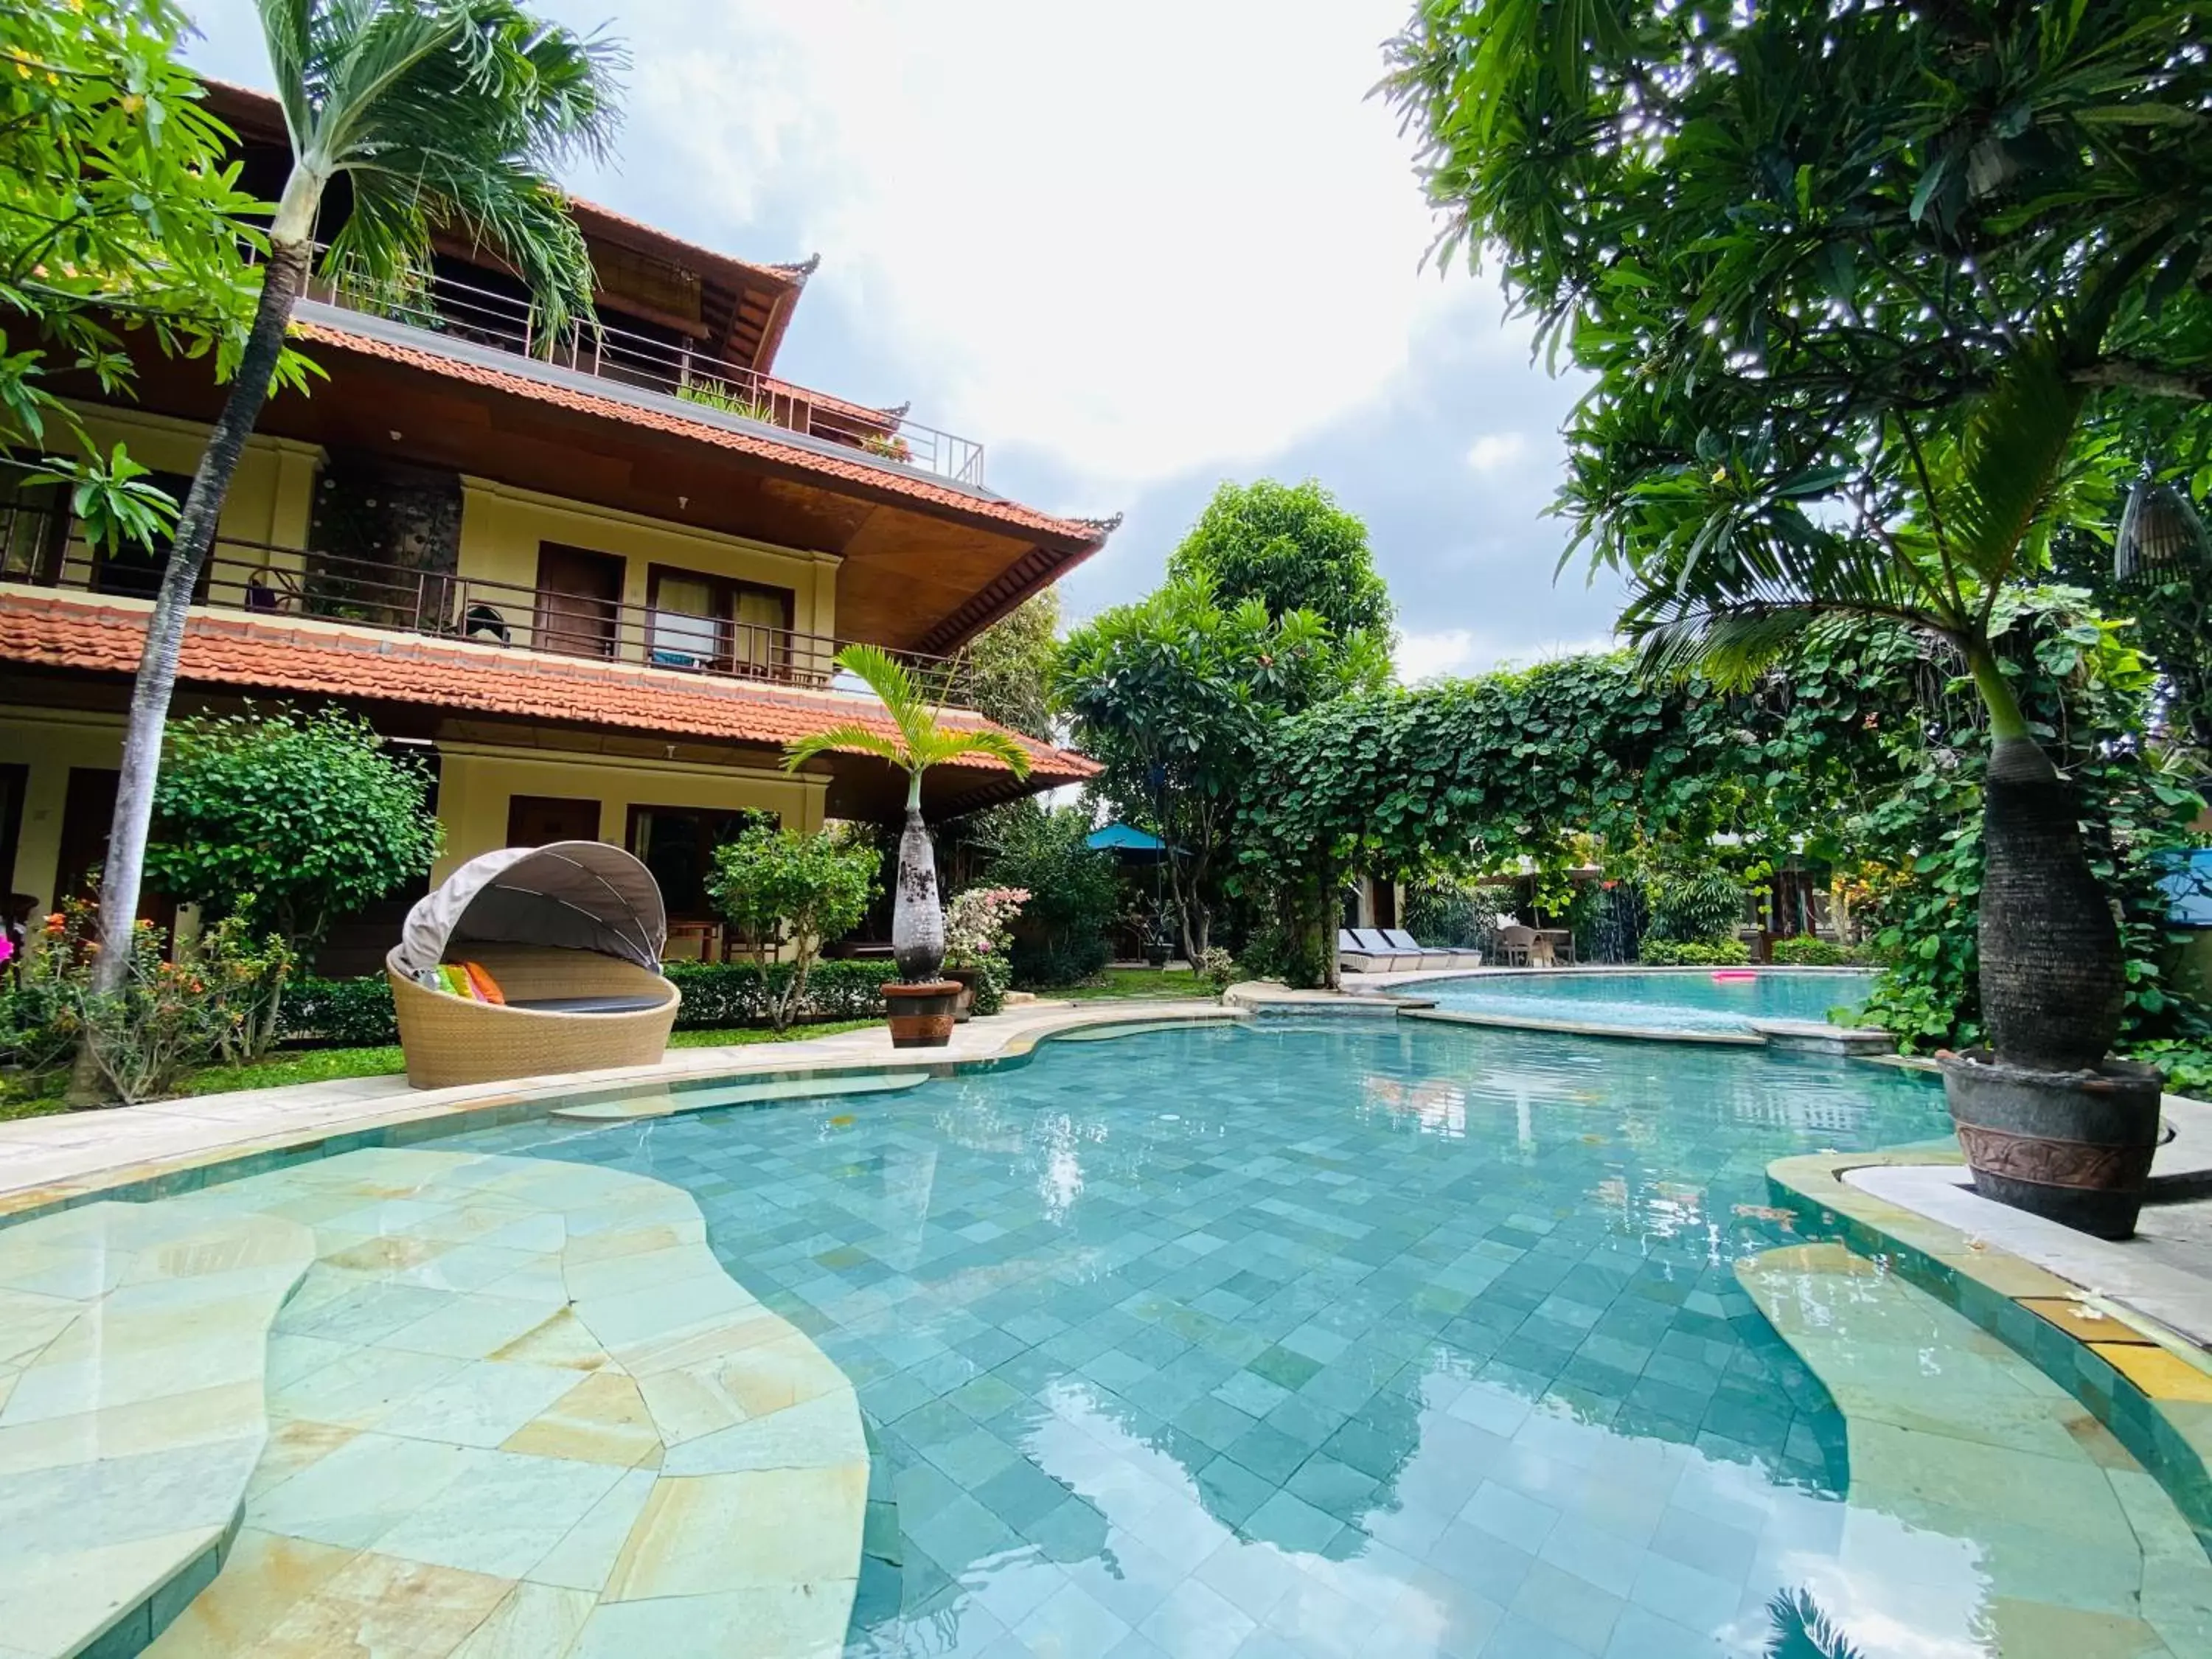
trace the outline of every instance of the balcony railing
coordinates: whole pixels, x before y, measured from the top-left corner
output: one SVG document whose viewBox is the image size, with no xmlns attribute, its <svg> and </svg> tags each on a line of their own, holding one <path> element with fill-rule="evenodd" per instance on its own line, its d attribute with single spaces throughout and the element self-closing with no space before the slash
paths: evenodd
<svg viewBox="0 0 2212 1659">
<path fill-rule="evenodd" d="M 727 362 L 682 340 L 670 342 L 601 320 L 549 336 L 534 303 L 525 298 L 434 274 L 425 287 L 407 291 L 363 281 L 316 279 L 307 290 L 311 298 L 445 338 L 491 348 L 675 399 L 692 410 L 712 410 L 858 451 L 877 460 L 977 489 L 983 485 L 984 451 L 981 443 L 915 422 L 900 410 L 875 410 L 805 388 Z"/>
<path fill-rule="evenodd" d="M 222 538 L 210 551 L 194 604 L 277 623 L 295 619 L 333 623 L 428 638 L 551 653 L 583 661 L 625 664 L 702 677 L 817 689 L 860 690 L 834 661 L 844 641 L 784 627 L 479 578 Z M 151 599 L 159 586 L 165 554 L 104 554 L 59 528 L 50 512 L 0 502 L 0 580 L 126 599 Z M 943 705 L 967 707 L 968 676 L 961 659 L 898 653 L 932 699 Z"/>
</svg>

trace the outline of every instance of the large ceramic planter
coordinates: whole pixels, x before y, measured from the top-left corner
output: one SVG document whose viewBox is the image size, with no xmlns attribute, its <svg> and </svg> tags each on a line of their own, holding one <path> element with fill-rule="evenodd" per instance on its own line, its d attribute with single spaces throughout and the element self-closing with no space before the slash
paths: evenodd
<svg viewBox="0 0 2212 1659">
<path fill-rule="evenodd" d="M 890 983 L 882 988 L 888 1011 L 888 1021 L 894 1048 L 945 1047 L 951 1040 L 961 987 L 957 982 L 947 980 L 918 984 Z"/>
<path fill-rule="evenodd" d="M 957 1024 L 969 1023 L 972 1017 L 976 986 L 981 970 L 969 967 L 948 967 L 942 970 L 944 978 L 957 984 L 961 988 L 955 1018 Z"/>
<path fill-rule="evenodd" d="M 1979 1194 L 2106 1239 L 2131 1237 L 2145 1191 L 2160 1127 L 2162 1076 L 2154 1066 L 2109 1059 L 2095 1069 L 2057 1072 L 1996 1062 L 1985 1049 L 1942 1057 L 1948 1105 Z"/>
</svg>

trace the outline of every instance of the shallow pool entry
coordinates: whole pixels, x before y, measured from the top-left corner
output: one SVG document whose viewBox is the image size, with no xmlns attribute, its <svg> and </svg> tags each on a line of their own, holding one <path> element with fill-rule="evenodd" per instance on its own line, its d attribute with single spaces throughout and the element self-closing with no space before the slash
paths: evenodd
<svg viewBox="0 0 2212 1659">
<path fill-rule="evenodd" d="M 2212 1651 L 2212 1568 L 2159 1489 L 2070 1398 L 1952 1314 L 1830 1245 L 1808 1255 L 1767 1194 L 1765 1164 L 1790 1152 L 1896 1146 L 1947 1133 L 1940 1088 L 1909 1073 L 1756 1051 L 1595 1042 L 1541 1034 L 1365 1021 L 1166 1031 L 1042 1048 L 1033 1063 L 860 1103 L 782 1103 L 603 1127 L 541 1121 L 445 1143 L 604 1164 L 681 1185 L 696 1197 L 730 1274 L 813 1339 L 853 1381 L 870 1429 L 872 1502 L 848 1653 L 1082 1656 L 1352 1654 L 1603 1658 L 1766 1653 L 1777 1618 L 1826 1620 L 1869 1656 L 2154 1655 Z M 2045 1571 L 2086 1504 L 2097 1514 L 2095 1562 Z M 1914 1485 L 1923 1462 L 1959 1495 Z"/>
</svg>

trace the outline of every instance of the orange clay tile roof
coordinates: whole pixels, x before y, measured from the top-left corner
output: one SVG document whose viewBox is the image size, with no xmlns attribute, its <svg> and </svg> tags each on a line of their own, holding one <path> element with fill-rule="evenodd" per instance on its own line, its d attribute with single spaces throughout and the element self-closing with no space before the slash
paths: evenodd
<svg viewBox="0 0 2212 1659">
<path fill-rule="evenodd" d="M 832 725 L 853 722 L 890 735 L 895 730 L 871 698 L 610 663 L 596 663 L 496 647 L 441 641 L 325 623 L 276 623 L 193 611 L 184 639 L 179 679 L 190 684 L 430 705 L 459 713 L 531 717 L 775 747 Z M 0 660 L 70 670 L 132 674 L 141 655 L 148 606 L 25 592 L 0 593 Z M 1040 787 L 1082 781 L 1100 769 L 1083 757 L 1010 732 L 1031 758 L 1031 779 Z M 944 723 L 959 729 L 1005 731 L 976 714 L 951 710 Z M 996 770 L 1004 763 L 988 756 L 972 756 L 960 764 Z"/>
<path fill-rule="evenodd" d="M 811 449 L 593 394 L 567 386 L 347 329 L 323 321 L 300 319 L 292 325 L 295 339 L 372 356 L 590 416 L 653 429 L 914 499 L 920 503 L 999 522 L 1010 529 L 1059 538 L 1088 546 L 1102 544 L 1109 527 L 1087 520 L 1057 518 L 1003 498 L 975 495 L 901 469 L 829 455 Z"/>
</svg>

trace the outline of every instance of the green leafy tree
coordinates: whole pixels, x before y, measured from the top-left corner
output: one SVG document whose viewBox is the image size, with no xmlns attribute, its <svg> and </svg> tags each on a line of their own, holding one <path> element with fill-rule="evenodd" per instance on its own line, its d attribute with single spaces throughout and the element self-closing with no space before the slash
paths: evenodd
<svg viewBox="0 0 2212 1659">
<path fill-rule="evenodd" d="M 1841 612 L 1893 619 L 1948 646 L 1983 700 L 1990 740 L 1980 906 L 1982 1013 L 2001 1056 L 2069 1070 L 2103 1055 L 2124 1014 L 2124 961 L 2108 904 L 2075 830 L 2075 804 L 2030 724 L 1993 639 L 2007 590 L 2046 569 L 2052 531 L 2104 515 L 2118 456 L 2094 435 L 2100 422 L 2148 397 L 2198 409 L 2212 391 L 2205 199 L 2212 158 L 2199 136 L 2212 79 L 2195 8 L 2139 0 L 2090 0 L 2063 9 L 1975 3 L 1908 13 L 1790 1 L 1750 9 L 1643 0 L 1589 9 L 1546 0 L 1477 0 L 1423 7 L 1392 48 L 1391 93 L 1419 135 L 1446 254 L 1494 247 L 1514 299 L 1597 385 L 1573 417 L 1564 510 L 1597 561 L 1626 572 L 1633 595 L 1621 625 L 1662 668 L 1696 665 L 1740 684 L 1822 617 Z"/>
<path fill-rule="evenodd" d="M 1046 588 L 976 636 L 964 650 L 961 667 L 960 701 L 1011 729 L 1048 743 L 1054 739 L 1053 674 L 1058 656 L 1061 607 L 1057 588 Z"/>
<path fill-rule="evenodd" d="M 1209 579 L 1226 604 L 1258 597 L 1278 622 L 1292 611 L 1312 611 L 1340 635 L 1358 631 L 1384 639 L 1392 627 L 1393 609 L 1386 584 L 1374 567 L 1366 526 L 1314 479 L 1291 487 L 1268 478 L 1244 485 L 1224 482 L 1169 560 L 1170 579 Z"/>
<path fill-rule="evenodd" d="M 100 545 L 147 541 L 173 521 L 176 504 L 148 484 L 122 445 L 100 456 L 72 410 L 46 384 L 55 370 L 88 372 L 110 397 L 129 392 L 136 373 L 122 329 L 135 328 L 167 354 L 214 355 L 225 373 L 234 365 L 255 302 L 252 254 L 262 239 L 243 217 L 261 205 L 237 187 L 238 168 L 225 159 L 226 129 L 201 106 L 202 84 L 175 57 L 186 18 L 166 0 L 78 0 L 78 3 L 15 5 L 0 13 L 0 455 L 17 455 L 30 483 L 66 483 L 86 536 Z M 88 459 L 27 459 L 55 449 L 58 434 L 70 435 Z"/>
<path fill-rule="evenodd" d="M 270 65 L 293 147 L 292 167 L 269 228 L 255 308 L 228 393 L 179 515 L 134 682 L 103 883 L 101 979 L 119 974 L 138 896 L 166 723 L 188 610 L 237 465 L 283 361 L 288 324 L 314 260 L 318 233 L 329 239 L 324 268 L 336 282 L 386 297 L 420 290 L 429 278 L 434 234 L 442 230 L 480 240 L 505 258 L 532 291 L 540 338 L 549 349 L 590 316 L 592 281 L 588 251 L 551 173 L 568 156 L 599 154 L 615 120 L 616 47 L 545 22 L 511 0 L 257 0 Z M 342 179 L 349 206 L 341 225 L 319 224 L 326 192 Z"/>
<path fill-rule="evenodd" d="M 874 895 L 880 856 L 872 841 L 840 830 L 804 834 L 760 823 L 715 848 L 707 887 L 724 918 L 745 934 L 764 975 L 771 957 L 787 944 L 792 949 L 791 974 L 779 983 L 771 980 L 767 1010 L 775 1030 L 787 1029 L 805 1005 L 810 971 L 823 946 L 848 933 L 861 921 Z"/>
<path fill-rule="evenodd" d="M 217 917 L 238 914 L 252 932 L 274 932 L 301 961 L 309 962 L 333 922 L 428 874 L 442 844 L 442 828 L 429 807 L 430 776 L 415 758 L 392 756 L 365 719 L 331 708 L 312 714 L 281 707 L 244 714 L 181 720 L 172 725 L 155 803 L 155 828 L 147 858 L 147 872 L 161 890 Z"/>
<path fill-rule="evenodd" d="M 1169 846 L 1168 870 L 1188 961 L 1202 961 L 1223 890 L 1239 810 L 1270 726 L 1288 715 L 1355 690 L 1376 687 L 1389 677 L 1388 658 L 1372 635 L 1357 632 L 1339 637 L 1316 612 L 1292 610 L 1277 619 L 1257 595 L 1226 604 L 1206 576 L 1185 574 L 1141 602 L 1109 610 L 1074 632 L 1064 646 L 1058 673 L 1058 697 L 1073 715 L 1077 744 L 1106 769 L 1095 787 Z"/>
<path fill-rule="evenodd" d="M 1087 843 L 1096 822 L 1089 810 L 1076 806 L 1048 807 L 1026 799 L 992 810 L 977 826 L 975 841 L 989 855 L 988 878 L 994 885 L 1026 890 L 1030 894 L 1016 925 L 1009 957 L 1015 982 L 1028 989 L 1076 984 L 1096 975 L 1111 957 L 1108 934 L 1121 910 L 1121 889 L 1114 858 Z"/>
<path fill-rule="evenodd" d="M 854 721 L 835 726 L 787 744 L 785 769 L 796 771 L 813 759 L 838 750 L 872 755 L 908 774 L 908 789 L 894 905 L 893 949 L 903 977 L 908 983 L 932 981 L 941 967 L 945 952 L 944 915 L 938 896 L 933 844 L 921 815 L 922 780 L 930 768 L 969 756 L 995 760 L 1020 779 L 1027 776 L 1030 763 L 1028 752 L 1006 732 L 945 725 L 908 667 L 878 646 L 854 644 L 836 653 L 837 667 L 860 679 L 876 695 L 894 728 L 890 733 Z"/>
</svg>

